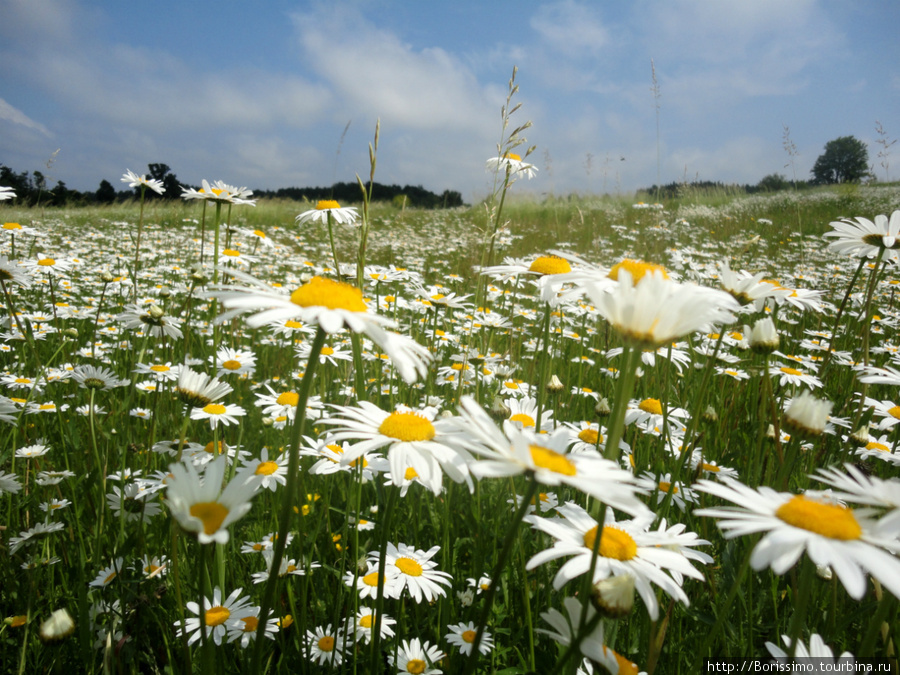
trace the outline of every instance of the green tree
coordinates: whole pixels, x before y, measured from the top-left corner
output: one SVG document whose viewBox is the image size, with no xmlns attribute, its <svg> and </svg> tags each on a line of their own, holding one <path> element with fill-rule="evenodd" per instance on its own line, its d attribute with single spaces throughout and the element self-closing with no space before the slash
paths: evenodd
<svg viewBox="0 0 900 675">
<path fill-rule="evenodd" d="M 784 175 L 777 173 L 770 174 L 761 179 L 757 185 L 757 190 L 767 192 L 774 192 L 788 189 L 792 186 Z"/>
<path fill-rule="evenodd" d="M 105 204 L 110 204 L 114 202 L 116 198 L 116 191 L 112 184 L 105 179 L 100 182 L 99 189 L 95 192 L 95 198 L 98 203 Z"/>
<path fill-rule="evenodd" d="M 858 182 L 869 176 L 868 153 L 866 144 L 852 136 L 845 136 L 830 141 L 825 145 L 823 154 L 817 159 L 812 170 L 813 182 L 819 184 L 828 184 Z"/>
</svg>

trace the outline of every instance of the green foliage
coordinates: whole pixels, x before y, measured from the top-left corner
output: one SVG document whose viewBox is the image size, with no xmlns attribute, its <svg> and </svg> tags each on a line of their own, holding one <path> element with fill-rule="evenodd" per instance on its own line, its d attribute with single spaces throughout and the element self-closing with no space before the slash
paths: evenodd
<svg viewBox="0 0 900 675">
<path fill-rule="evenodd" d="M 813 176 L 813 182 L 817 184 L 858 183 L 869 176 L 868 151 L 866 144 L 853 136 L 846 136 L 837 138 L 825 144 L 824 151 L 816 161 L 811 172 Z"/>
</svg>

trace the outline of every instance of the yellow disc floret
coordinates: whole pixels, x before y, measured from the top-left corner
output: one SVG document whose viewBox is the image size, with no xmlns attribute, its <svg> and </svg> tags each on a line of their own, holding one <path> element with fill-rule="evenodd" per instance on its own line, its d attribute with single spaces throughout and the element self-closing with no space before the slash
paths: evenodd
<svg viewBox="0 0 900 675">
<path fill-rule="evenodd" d="M 862 536 L 862 530 L 851 509 L 841 505 L 820 502 L 801 495 L 796 495 L 776 510 L 775 514 L 778 518 L 792 526 L 810 531 L 828 538 L 846 541 L 858 539 Z"/>
<path fill-rule="evenodd" d="M 324 307 L 332 310 L 341 309 L 354 312 L 366 312 L 367 310 L 361 290 L 349 284 L 315 276 L 308 282 L 293 292 L 290 298 L 293 304 L 303 307 Z"/>
<path fill-rule="evenodd" d="M 637 545 L 629 533 L 617 528 L 604 526 L 598 552 L 601 556 L 618 560 L 625 561 L 633 559 L 637 553 Z M 593 550 L 596 542 L 598 527 L 594 526 L 584 534 L 583 540 L 586 548 Z"/>
<path fill-rule="evenodd" d="M 424 441 L 433 439 L 436 431 L 432 423 L 425 417 L 415 412 L 393 412 L 381 422 L 378 431 L 384 435 L 405 442 Z"/>
<path fill-rule="evenodd" d="M 544 275 L 551 275 L 571 272 L 571 267 L 568 261 L 558 256 L 540 256 L 533 261 L 529 267 L 529 271 Z"/>
</svg>

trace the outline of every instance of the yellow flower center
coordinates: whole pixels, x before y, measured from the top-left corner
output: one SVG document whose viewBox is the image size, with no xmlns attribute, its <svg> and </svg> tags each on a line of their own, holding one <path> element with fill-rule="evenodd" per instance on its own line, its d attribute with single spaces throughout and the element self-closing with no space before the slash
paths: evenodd
<svg viewBox="0 0 900 675">
<path fill-rule="evenodd" d="M 706 463 L 702 463 L 702 469 L 708 472 L 717 473 L 721 470 L 718 466 Z"/>
<path fill-rule="evenodd" d="M 222 365 L 224 369 L 228 370 L 232 370 L 232 371 L 240 369 L 242 365 L 240 361 L 231 359 L 225 361 Z"/>
<path fill-rule="evenodd" d="M 57 263 L 54 259 L 50 258 L 46 258 L 44 259 L 40 259 L 37 264 L 40 266 L 53 266 Z"/>
<path fill-rule="evenodd" d="M 341 208 L 338 202 L 334 200 L 319 200 L 316 206 L 316 210 L 321 210 L 334 209 Z"/>
<path fill-rule="evenodd" d="M 18 223 L 12 222 L 8 222 L 3 224 L 3 229 L 8 230 L 17 230 L 22 229 L 22 226 Z"/>
<path fill-rule="evenodd" d="M 333 310 L 340 309 L 353 312 L 367 312 L 361 290 L 349 284 L 316 276 L 292 293 L 290 297 L 292 303 L 302 307 L 314 307 L 318 306 Z"/>
<path fill-rule="evenodd" d="M 662 415 L 663 413 L 661 403 L 658 399 L 649 398 L 640 402 L 639 409 L 645 412 L 656 415 Z"/>
<path fill-rule="evenodd" d="M 406 667 L 407 672 L 414 675 L 420 675 L 425 672 L 426 668 L 426 662 L 420 659 L 412 659 L 407 662 Z"/>
<path fill-rule="evenodd" d="M 223 255 L 231 257 L 240 257 L 240 252 L 236 250 L 232 249 L 226 249 L 222 251 Z"/>
<path fill-rule="evenodd" d="M 363 627 L 361 628 L 371 629 L 373 624 L 373 614 L 369 614 L 359 618 L 358 622 L 358 626 Z"/>
<path fill-rule="evenodd" d="M 378 584 L 378 575 L 377 570 L 376 572 L 372 572 L 366 575 L 362 579 L 363 583 L 371 587 L 376 587 Z"/>
<path fill-rule="evenodd" d="M 518 413 L 511 416 L 509 419 L 514 422 L 519 422 L 525 427 L 534 427 L 535 423 L 534 419 L 528 415 L 523 413 Z"/>
<path fill-rule="evenodd" d="M 676 495 L 679 491 L 679 488 L 677 486 L 673 486 L 670 482 L 660 481 L 659 484 L 659 490 L 662 492 L 672 492 Z"/>
<path fill-rule="evenodd" d="M 287 320 L 284 325 L 286 328 L 297 329 L 301 328 L 302 326 L 303 325 L 299 322 L 294 320 Z"/>
<path fill-rule="evenodd" d="M 633 559 L 637 553 L 637 546 L 634 540 L 627 532 L 614 527 L 604 526 L 598 552 L 601 556 L 618 560 L 625 561 Z M 584 534 L 583 540 L 584 544 L 588 549 L 593 550 L 599 526 L 595 526 Z"/>
<path fill-rule="evenodd" d="M 521 156 L 515 153 L 505 153 L 504 158 L 516 161 L 521 161 Z"/>
<path fill-rule="evenodd" d="M 203 412 L 212 415 L 223 415 L 226 411 L 226 407 L 220 404 L 210 403 L 203 408 Z"/>
<path fill-rule="evenodd" d="M 211 441 L 204 447 L 204 451 L 209 454 L 222 454 L 224 451 L 223 441 L 218 441 L 217 445 Z"/>
<path fill-rule="evenodd" d="M 847 541 L 861 538 L 862 530 L 851 509 L 841 505 L 825 503 L 813 500 L 797 494 L 776 510 L 775 514 L 778 518 L 792 526 L 810 531 L 828 538 Z"/>
<path fill-rule="evenodd" d="M 268 236 L 262 231 L 257 229 L 253 231 L 253 235 L 257 236 L 257 237 L 265 239 Z"/>
<path fill-rule="evenodd" d="M 326 345 L 322 347 L 321 351 L 321 355 L 329 356 L 334 354 L 334 349 Z"/>
<path fill-rule="evenodd" d="M 103 581 L 104 585 L 108 584 L 116 577 L 117 573 L 114 571 L 109 574 Z"/>
<path fill-rule="evenodd" d="M 589 428 L 581 431 L 578 435 L 579 440 L 588 444 L 595 445 L 601 438 L 598 431 Z"/>
<path fill-rule="evenodd" d="M 613 650 L 604 647 L 604 652 L 611 652 L 613 655 L 617 664 L 618 668 L 617 672 L 621 675 L 638 675 L 639 669 L 637 665 Z"/>
<path fill-rule="evenodd" d="M 217 502 L 200 502 L 192 505 L 189 510 L 191 516 L 198 519 L 202 522 L 204 533 L 210 535 L 218 531 L 229 512 L 228 508 Z"/>
<path fill-rule="evenodd" d="M 891 416 L 895 418 L 900 419 L 900 406 L 894 406 L 887 411 Z"/>
<path fill-rule="evenodd" d="M 256 469 L 255 474 L 258 475 L 266 475 L 266 476 L 274 474 L 278 470 L 279 466 L 277 462 L 271 461 L 267 461 L 265 462 L 261 462 Z"/>
<path fill-rule="evenodd" d="M 875 450 L 885 452 L 889 452 L 890 448 L 886 445 L 881 443 L 872 441 L 867 444 L 866 447 L 867 450 Z"/>
<path fill-rule="evenodd" d="M 150 367 L 150 370 L 154 372 L 168 372 L 171 370 L 169 366 L 163 365 L 154 365 Z"/>
<path fill-rule="evenodd" d="M 230 612 L 225 606 L 215 606 L 205 612 L 205 624 L 208 626 L 218 626 L 224 624 L 230 617 Z"/>
<path fill-rule="evenodd" d="M 801 376 L 804 374 L 802 372 L 796 369 L 789 367 L 781 367 L 780 370 L 783 374 L 784 373 L 788 375 Z"/>
<path fill-rule="evenodd" d="M 240 618 L 244 625 L 241 630 L 246 633 L 251 633 L 256 632 L 258 625 L 258 618 L 253 616 Z"/>
<path fill-rule="evenodd" d="M 299 394 L 291 391 L 292 392 L 285 392 L 279 395 L 276 399 L 276 403 L 279 405 L 286 406 L 284 405 L 296 406 L 299 400 Z"/>
<path fill-rule="evenodd" d="M 609 279 L 618 280 L 619 271 L 624 270 L 630 273 L 632 280 L 635 285 L 648 273 L 657 272 L 664 278 L 668 278 L 667 272 L 663 266 L 647 262 L 630 259 L 625 259 L 612 267 L 608 275 Z"/>
<path fill-rule="evenodd" d="M 319 649 L 324 652 L 329 652 L 333 651 L 335 642 L 334 638 L 330 636 L 324 636 L 318 640 L 317 644 Z"/>
<path fill-rule="evenodd" d="M 544 275 L 549 275 L 566 273 L 571 272 L 571 267 L 568 261 L 558 256 L 540 256 L 533 261 L 529 267 L 529 271 Z"/>
<path fill-rule="evenodd" d="M 405 480 L 412 480 L 418 477 L 418 473 L 411 467 L 409 467 L 405 470 L 404 477 Z"/>
<path fill-rule="evenodd" d="M 535 445 L 530 445 L 529 448 L 532 460 L 536 466 L 553 472 L 568 476 L 573 476 L 577 475 L 576 465 L 563 455 L 551 449 Z"/>
<path fill-rule="evenodd" d="M 461 635 L 463 641 L 470 644 L 474 642 L 476 635 L 476 631 L 470 630 L 465 630 Z"/>
<path fill-rule="evenodd" d="M 436 432 L 432 423 L 423 416 L 415 412 L 393 412 L 380 425 L 378 431 L 383 435 L 406 442 L 425 441 L 433 439 Z"/>
<path fill-rule="evenodd" d="M 401 572 L 409 576 L 417 577 L 422 575 L 423 569 L 421 565 L 414 559 L 407 557 L 401 557 L 396 560 L 395 565 Z"/>
</svg>

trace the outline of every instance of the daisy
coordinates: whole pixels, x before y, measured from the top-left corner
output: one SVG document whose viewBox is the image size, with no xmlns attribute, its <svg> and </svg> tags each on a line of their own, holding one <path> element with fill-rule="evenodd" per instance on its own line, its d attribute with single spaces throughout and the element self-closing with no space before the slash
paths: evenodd
<svg viewBox="0 0 900 675">
<path fill-rule="evenodd" d="M 125 174 L 121 177 L 121 182 L 128 183 L 129 187 L 135 188 L 139 187 L 143 188 L 149 188 L 158 194 L 162 195 L 165 191 L 163 186 L 163 182 L 157 179 L 151 179 L 144 175 L 139 176 L 130 170 L 126 170 Z"/>
<path fill-rule="evenodd" d="M 278 577 L 283 578 L 289 575 L 298 576 L 304 576 L 306 573 L 306 569 L 297 565 L 297 561 L 293 559 L 288 560 L 283 557 L 279 565 Z M 266 582 L 271 575 L 274 552 L 271 547 L 261 551 L 266 565 L 266 570 L 252 575 L 253 583 L 258 584 Z M 320 563 L 312 562 L 308 565 L 310 569 L 316 569 L 321 567 Z"/>
<path fill-rule="evenodd" d="M 467 466 L 471 458 L 468 452 L 450 443 L 450 436 L 456 428 L 451 420 L 443 419 L 436 421 L 437 409 L 428 407 L 418 411 L 402 406 L 390 413 L 362 400 L 357 407 L 333 406 L 342 416 L 323 419 L 321 423 L 335 426 L 331 436 L 332 442 L 355 441 L 343 454 L 342 463 L 347 464 L 368 452 L 388 446 L 387 455 L 393 477 L 405 476 L 407 466 L 412 468 L 422 482 L 437 496 L 442 489 L 441 480 L 444 472 L 457 483 L 466 482 L 473 489 Z"/>
<path fill-rule="evenodd" d="M 347 362 L 352 361 L 352 353 L 339 347 L 337 349 L 328 345 L 323 345 L 319 354 L 319 363 L 323 365 L 327 363 L 333 366 L 337 366 L 339 360 Z M 296 353 L 300 360 L 306 362 L 310 358 L 312 346 L 310 342 L 304 342 L 297 347 Z"/>
<path fill-rule="evenodd" d="M 441 586 L 449 586 L 451 582 L 451 574 L 436 570 L 437 564 L 430 559 L 441 549 L 437 545 L 426 551 L 422 551 L 402 543 L 396 546 L 388 542 L 385 556 L 386 566 L 397 570 L 394 588 L 395 597 L 399 597 L 404 589 L 408 590 L 413 599 L 418 603 L 424 600 L 431 603 L 438 596 L 445 596 L 446 592 Z M 377 564 L 380 555 L 376 551 L 370 553 L 368 561 L 373 564 Z"/>
<path fill-rule="evenodd" d="M 216 376 L 221 377 L 227 375 L 252 376 L 255 371 L 257 357 L 252 350 L 238 350 L 227 347 L 223 347 L 218 350 L 215 356 L 210 358 L 217 370 Z"/>
<path fill-rule="evenodd" d="M 230 310 L 218 318 L 221 322 L 243 313 L 256 311 L 246 322 L 252 327 L 290 319 L 316 324 L 327 333 L 331 334 L 345 328 L 357 333 L 364 333 L 389 355 L 391 362 L 406 382 L 411 383 L 426 373 L 431 356 L 427 350 L 410 338 L 385 331 L 384 328 L 394 326 L 395 322 L 391 319 L 369 312 L 360 290 L 349 284 L 320 277 L 314 277 L 288 296 L 271 290 L 263 283 L 251 276 L 234 270 L 226 270 L 226 273 L 251 285 L 246 287 L 228 286 L 213 290 L 209 295 L 221 299 L 223 307 Z"/>
<path fill-rule="evenodd" d="M 635 588 L 645 604 L 652 621 L 658 618 L 659 609 L 654 584 L 676 600 L 686 605 L 691 603 L 678 582 L 667 571 L 702 580 L 703 576 L 679 549 L 677 538 L 664 531 L 649 531 L 650 517 L 617 522 L 611 510 L 607 510 L 594 570 L 593 584 L 613 576 L 630 576 L 634 578 Z M 558 590 L 567 583 L 589 572 L 598 530 L 598 522 L 573 501 L 556 509 L 562 518 L 536 518 L 532 520 L 532 527 L 551 535 L 556 541 L 553 546 L 533 556 L 526 565 L 526 569 L 531 570 L 547 562 L 565 556 L 572 556 L 559 570 L 554 579 L 554 588 Z M 693 545 L 705 545 L 710 542 L 697 539 Z"/>
<path fill-rule="evenodd" d="M 537 403 L 536 399 L 529 397 L 513 398 L 506 401 L 506 405 L 509 407 L 510 413 L 508 420 L 523 429 L 534 429 L 536 425 L 537 411 Z M 543 411 L 541 415 L 541 429 L 545 430 L 553 426 L 552 420 L 553 416 L 553 409 Z"/>
<path fill-rule="evenodd" d="M 382 596 L 396 598 L 401 594 L 403 588 L 398 578 L 400 574 L 399 569 L 394 566 L 385 566 L 384 573 L 380 578 L 378 572 L 379 562 L 367 561 L 365 573 L 360 573 L 356 578 L 351 570 L 344 574 L 344 583 L 349 587 L 353 587 L 355 582 L 356 589 L 359 593 L 361 599 L 369 598 L 373 600 L 377 599 L 379 585 L 383 587 Z"/>
<path fill-rule="evenodd" d="M 735 320 L 734 314 L 740 308 L 736 300 L 724 291 L 671 281 L 657 271 L 648 272 L 637 281 L 626 268 L 618 272 L 618 281 L 613 287 L 586 282 L 584 289 L 599 313 L 629 342 L 641 349 L 655 349 L 714 324 L 730 323 Z"/>
<path fill-rule="evenodd" d="M 900 370 L 889 366 L 878 367 L 862 365 L 856 368 L 858 374 L 857 378 L 861 383 L 874 384 L 884 384 L 894 386 L 900 386 Z"/>
<path fill-rule="evenodd" d="M 357 613 L 355 619 L 348 619 L 345 629 L 348 635 L 352 633 L 356 642 L 362 641 L 367 644 L 371 643 L 373 629 L 376 623 L 376 615 L 374 609 L 363 607 Z M 380 625 L 380 634 L 382 640 L 387 640 L 395 635 L 394 631 L 391 627 L 395 625 L 397 621 L 386 615 L 382 615 Z"/>
<path fill-rule="evenodd" d="M 123 567 L 123 558 L 120 557 L 99 572 L 97 576 L 89 585 L 93 587 L 105 587 L 112 583 L 119 574 Z"/>
<path fill-rule="evenodd" d="M 460 403 L 461 416 L 455 420 L 458 431 L 455 443 L 484 458 L 470 465 L 469 470 L 479 478 L 513 476 L 531 471 L 539 483 L 554 486 L 564 484 L 575 488 L 613 507 L 634 515 L 647 513 L 648 509 L 635 495 L 639 490 L 632 475 L 609 460 L 584 454 L 567 454 L 569 431 L 563 427 L 550 434 L 533 434 L 506 422 L 502 433 L 472 397 L 464 396 Z"/>
<path fill-rule="evenodd" d="M 480 269 L 480 274 L 489 276 L 496 281 L 506 281 L 515 279 L 522 275 L 535 278 L 535 282 L 540 292 L 541 300 L 554 306 L 560 304 L 559 292 L 565 283 L 571 280 L 573 276 L 573 269 L 568 259 L 557 255 L 552 254 L 539 256 L 530 261 L 506 258 L 503 264 Z"/>
<path fill-rule="evenodd" d="M 387 461 L 378 453 L 365 453 L 361 456 L 347 463 L 343 462 L 345 454 L 351 447 L 348 443 L 339 444 L 330 442 L 330 437 L 325 441 L 317 444 L 313 443 L 308 449 L 301 450 L 301 455 L 317 457 L 318 459 L 309 469 L 309 473 L 316 475 L 328 475 L 341 472 L 354 473 L 361 467 L 362 471 L 362 483 L 370 482 L 376 473 L 390 470 Z"/>
<path fill-rule="evenodd" d="M 12 537 L 9 539 L 10 551 L 10 555 L 14 554 L 24 546 L 43 540 L 46 536 L 64 529 L 64 524 L 60 522 L 52 523 L 37 523 L 32 528 L 20 532 L 18 537 Z"/>
<path fill-rule="evenodd" d="M 261 243 L 266 248 L 270 249 L 275 247 L 275 243 L 268 237 L 266 233 L 258 229 L 251 230 L 249 229 L 239 228 L 240 233 L 254 241 L 254 252 L 257 244 Z"/>
<path fill-rule="evenodd" d="M 39 472 L 35 480 L 38 485 L 45 486 L 50 486 L 58 484 L 67 478 L 75 477 L 75 472 L 64 470 L 62 471 L 43 471 Z M 0 473 L 0 490 L 6 489 L 3 483 L 4 476 L 2 471 Z M 13 492 L 18 490 L 9 490 Z"/>
<path fill-rule="evenodd" d="M 43 456 L 48 452 L 50 448 L 42 443 L 36 444 L 17 449 L 15 453 L 15 457 L 26 458 L 35 458 Z"/>
<path fill-rule="evenodd" d="M 4 284 L 9 283 L 13 283 L 26 288 L 32 284 L 30 279 L 21 266 L 16 263 L 11 261 L 5 256 L 0 256 L 0 281 Z M 9 226 L 12 223 L 4 224 Z"/>
<path fill-rule="evenodd" d="M 507 152 L 501 156 L 490 158 L 486 161 L 486 166 L 488 170 L 496 172 L 506 172 L 512 177 L 522 174 L 529 179 L 533 178 L 538 170 L 534 165 L 524 161 L 520 155 L 511 152 Z"/>
<path fill-rule="evenodd" d="M 52 499 L 48 502 L 40 503 L 40 509 L 46 513 L 54 512 L 66 508 L 73 503 L 67 499 Z"/>
<path fill-rule="evenodd" d="M 268 448 L 264 447 L 258 460 L 253 460 L 245 464 L 243 468 L 249 473 L 252 473 L 260 478 L 260 484 L 262 488 L 268 489 L 275 492 L 278 484 L 286 485 L 289 458 L 287 453 L 282 453 L 277 459 L 269 460 L 269 456 Z"/>
<path fill-rule="evenodd" d="M 298 215 L 295 219 L 297 223 L 301 225 L 311 222 L 327 223 L 329 216 L 335 222 L 339 224 L 355 224 L 358 218 L 357 208 L 353 207 L 341 207 L 337 201 L 333 200 L 319 200 L 316 205 L 315 209 L 308 210 Z"/>
<path fill-rule="evenodd" d="M 731 271 L 728 262 L 724 261 L 721 266 L 719 280 L 721 287 L 738 301 L 742 307 L 752 304 L 758 300 L 788 293 L 788 289 L 780 289 L 763 281 L 764 273 L 753 275 L 743 270 L 736 272 Z"/>
<path fill-rule="evenodd" d="M 770 566 L 775 574 L 783 575 L 805 551 L 816 565 L 831 567 L 851 597 L 859 601 L 866 592 L 866 572 L 875 577 L 896 596 L 900 595 L 900 560 L 883 550 L 896 548 L 896 532 L 890 539 L 883 536 L 863 511 L 856 511 L 832 501 L 787 493 L 780 493 L 764 486 L 755 490 L 724 476 L 719 483 L 701 479 L 694 488 L 739 505 L 696 510 L 695 514 L 718 518 L 717 524 L 727 538 L 760 532 L 766 533 L 753 550 L 749 564 L 757 571 Z"/>
<path fill-rule="evenodd" d="M 218 265 L 224 265 L 228 264 L 242 266 L 248 266 L 258 261 L 257 257 L 243 253 L 239 250 L 230 248 L 226 248 L 221 253 L 218 259 Z"/>
<path fill-rule="evenodd" d="M 14 474 L 8 473 L 4 471 L 0 471 L 0 496 L 4 493 L 18 493 L 21 489 L 21 485 L 18 481 L 18 477 Z"/>
<path fill-rule="evenodd" d="M 253 193 L 245 187 L 237 187 L 226 184 L 220 180 L 211 185 L 204 179 L 200 189 L 182 187 L 182 198 L 186 200 L 203 200 L 219 204 L 226 203 L 238 205 L 248 205 L 255 206 L 255 200 L 248 199 Z"/>
<path fill-rule="evenodd" d="M 438 675 L 444 672 L 435 666 L 445 655 L 435 646 L 430 645 L 428 641 L 421 643 L 417 637 L 409 641 L 403 640 L 397 650 L 396 657 L 390 653 L 387 658 L 391 666 L 396 665 L 399 674 L 418 675 Z"/>
<path fill-rule="evenodd" d="M 112 371 L 106 368 L 89 365 L 83 365 L 75 368 L 72 373 L 71 378 L 78 382 L 79 386 L 84 388 L 103 391 L 127 385 L 128 381 L 117 377 Z"/>
<path fill-rule="evenodd" d="M 459 648 L 461 654 L 468 656 L 472 650 L 472 646 L 476 636 L 476 628 L 475 623 L 471 621 L 467 623 L 462 623 L 448 626 L 450 632 L 445 635 L 445 639 L 450 644 Z M 479 651 L 482 655 L 487 654 L 493 649 L 493 638 L 487 631 L 483 631 L 479 645 Z"/>
<path fill-rule="evenodd" d="M 307 631 L 306 640 L 310 659 L 320 665 L 329 664 L 333 666 L 341 665 L 343 659 L 342 650 L 345 645 L 341 630 L 333 631 L 330 623 L 325 627 L 318 626 L 314 631 Z"/>
<path fill-rule="evenodd" d="M 796 658 L 815 658 L 819 663 L 823 659 L 828 659 L 832 664 L 836 661 L 834 655 L 830 647 L 826 645 L 821 637 L 817 634 L 811 634 L 808 646 L 799 640 L 793 653 Z M 787 658 L 789 654 L 774 644 L 767 641 L 765 645 L 770 654 L 777 659 L 781 660 Z M 790 637 L 786 635 L 782 635 L 782 641 L 790 652 L 792 643 Z M 853 654 L 845 651 L 841 654 L 839 658 L 853 658 Z"/>
<path fill-rule="evenodd" d="M 584 637 L 579 646 L 581 654 L 592 661 L 603 665 L 609 673 L 637 674 L 638 669 L 637 665 L 605 646 L 603 622 L 596 622 L 596 626 L 591 633 Z M 579 631 L 580 619 L 582 612 L 582 605 L 580 601 L 568 596 L 563 602 L 566 614 L 554 609 L 541 613 L 541 618 L 549 624 L 553 630 L 538 628 L 536 632 L 547 635 L 560 645 L 566 647 L 570 645 Z M 595 619 L 597 612 L 592 606 L 588 605 L 585 625 L 589 624 Z"/>
<path fill-rule="evenodd" d="M 820 436 L 825 430 L 833 404 L 829 401 L 818 399 L 808 392 L 804 391 L 788 403 L 784 419 L 785 426 L 788 430 L 810 436 Z"/>
<path fill-rule="evenodd" d="M 251 508 L 250 502 L 260 482 L 259 477 L 239 471 L 223 490 L 222 483 L 227 463 L 227 457 L 220 456 L 207 464 L 202 477 L 191 463 L 170 464 L 171 477 L 167 483 L 166 500 L 173 515 L 185 530 L 196 533 L 201 544 L 216 542 L 224 544 L 230 539 L 227 527 L 244 516 Z"/>
<path fill-rule="evenodd" d="M 187 367 L 180 369 L 176 391 L 182 401 L 188 405 L 201 408 L 222 398 L 233 391 L 231 385 L 202 373 L 196 372 Z"/>
<path fill-rule="evenodd" d="M 861 258 L 865 257 L 872 258 L 881 255 L 886 259 L 898 262 L 898 254 L 896 249 L 900 248 L 900 209 L 893 212 L 889 218 L 885 215 L 876 215 L 874 222 L 862 217 L 831 222 L 832 231 L 822 236 L 835 240 L 828 244 L 828 248 L 842 254 Z"/>
<path fill-rule="evenodd" d="M 234 610 L 232 614 L 233 619 L 227 623 L 227 639 L 229 643 L 239 640 L 241 648 L 247 648 L 251 640 L 256 639 L 259 622 L 259 615 L 260 607 L 247 605 L 239 609 Z M 275 640 L 275 634 L 279 631 L 279 620 L 277 616 L 272 616 L 267 621 L 263 634 L 267 639 Z"/>
<path fill-rule="evenodd" d="M 235 620 L 234 617 L 244 612 L 249 604 L 249 598 L 241 596 L 242 588 L 237 589 L 229 595 L 226 599 L 222 600 L 222 592 L 217 586 L 213 592 L 213 598 L 203 598 L 203 606 L 202 611 L 197 602 L 186 602 L 186 607 L 195 617 L 187 618 L 182 629 L 180 620 L 174 624 L 179 628 L 176 632 L 178 636 L 189 635 L 188 646 L 201 640 L 201 623 L 206 626 L 205 631 L 217 646 L 221 645 L 228 632 L 228 624 Z"/>
<path fill-rule="evenodd" d="M 127 306 L 125 311 L 115 317 L 118 322 L 128 329 L 140 331 L 142 334 L 157 337 L 165 336 L 177 340 L 182 338 L 183 334 L 180 327 L 182 321 L 166 314 L 162 308 L 155 304 L 150 304 L 145 307 L 134 305 Z"/>
<path fill-rule="evenodd" d="M 792 367 L 780 365 L 774 365 L 770 367 L 769 372 L 772 377 L 778 377 L 780 386 L 806 386 L 812 389 L 821 388 L 822 384 L 821 380 L 813 375 Z"/>
<path fill-rule="evenodd" d="M 168 560 L 167 556 L 154 556 L 150 557 L 145 555 L 136 563 L 136 570 L 143 574 L 145 578 L 153 578 L 165 576 L 168 572 Z"/>
<path fill-rule="evenodd" d="M 0 186 L 0 201 L 10 200 L 16 197 L 16 193 L 12 187 Z"/>
<path fill-rule="evenodd" d="M 192 408 L 190 412 L 190 418 L 194 420 L 209 420 L 211 428 L 215 429 L 220 423 L 225 426 L 238 423 L 237 417 L 245 416 L 246 412 L 242 407 L 235 404 L 230 404 L 210 403 L 201 408 L 197 407 Z"/>
</svg>

